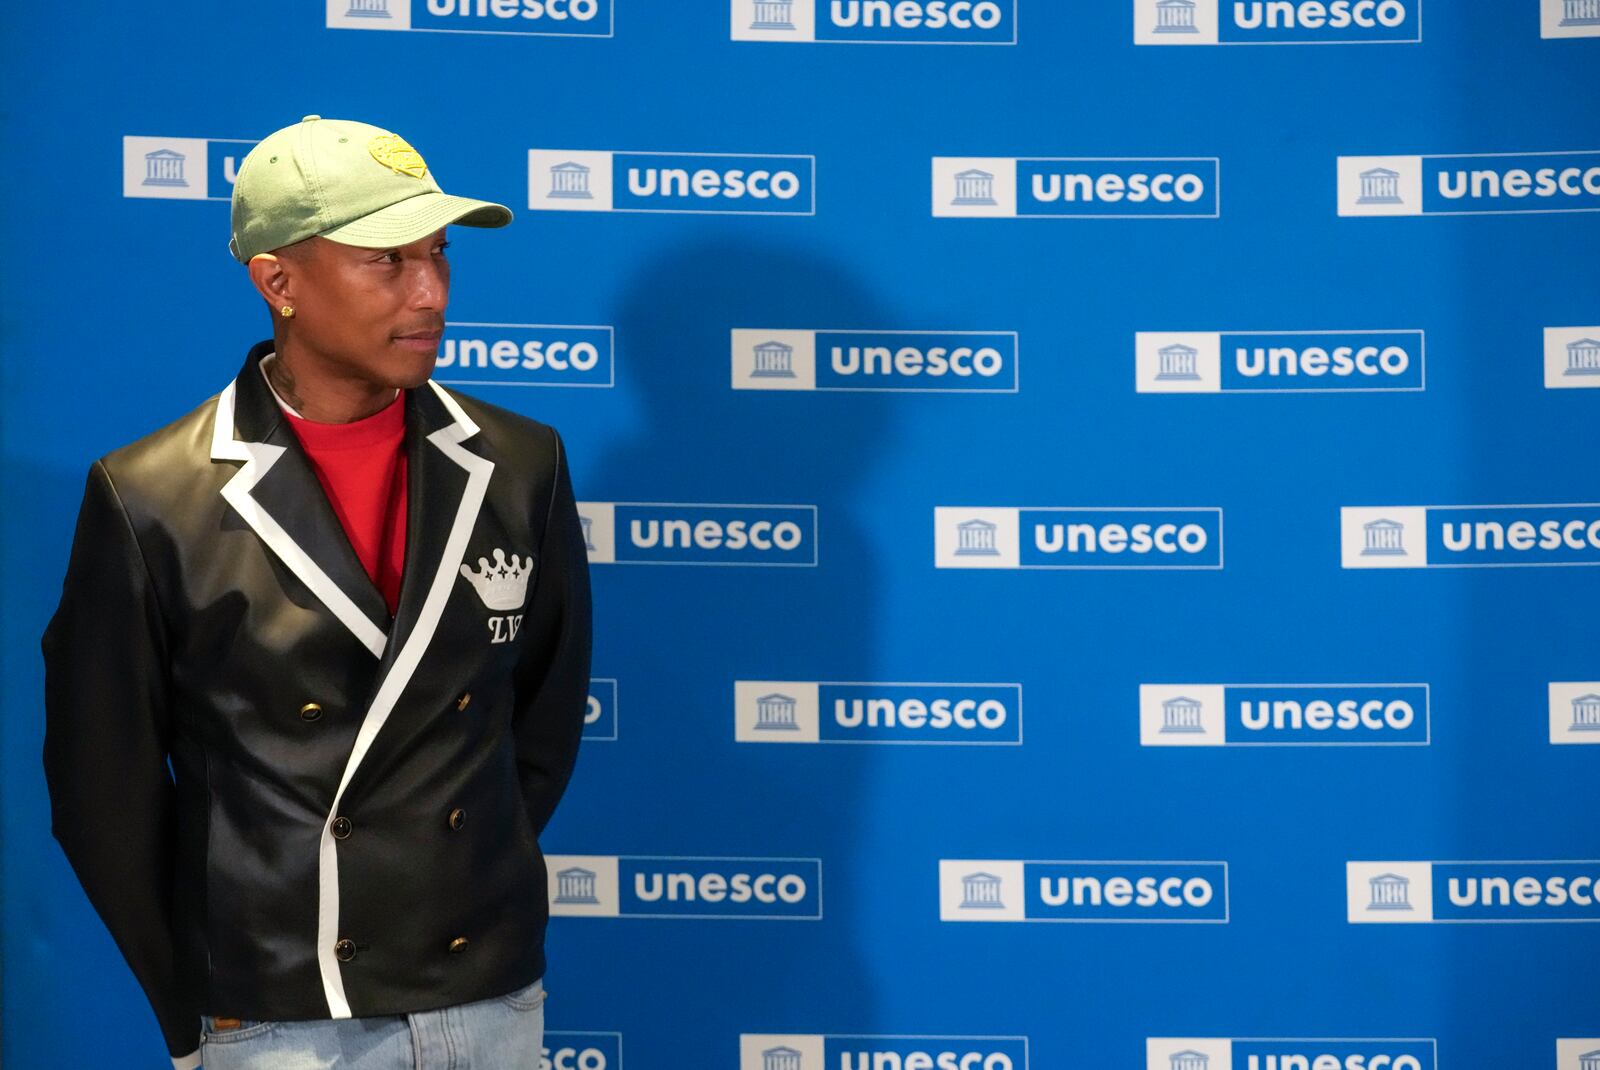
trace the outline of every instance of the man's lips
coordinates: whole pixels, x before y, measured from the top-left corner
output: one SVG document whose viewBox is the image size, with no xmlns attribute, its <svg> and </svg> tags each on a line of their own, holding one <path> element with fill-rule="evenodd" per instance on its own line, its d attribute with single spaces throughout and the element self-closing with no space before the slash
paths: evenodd
<svg viewBox="0 0 1600 1070">
<path fill-rule="evenodd" d="M 394 341 L 409 347 L 429 347 L 436 346 L 442 337 L 442 329 L 425 330 L 409 332 L 394 336 Z"/>
</svg>

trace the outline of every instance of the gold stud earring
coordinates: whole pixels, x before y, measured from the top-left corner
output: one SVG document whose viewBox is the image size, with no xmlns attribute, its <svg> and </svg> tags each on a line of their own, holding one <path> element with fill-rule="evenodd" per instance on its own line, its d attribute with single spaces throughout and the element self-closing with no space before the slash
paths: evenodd
<svg viewBox="0 0 1600 1070">
<path fill-rule="evenodd" d="M 293 307 L 288 305 L 285 305 L 280 308 L 280 315 L 284 318 L 289 318 L 293 317 L 295 313 Z"/>
</svg>

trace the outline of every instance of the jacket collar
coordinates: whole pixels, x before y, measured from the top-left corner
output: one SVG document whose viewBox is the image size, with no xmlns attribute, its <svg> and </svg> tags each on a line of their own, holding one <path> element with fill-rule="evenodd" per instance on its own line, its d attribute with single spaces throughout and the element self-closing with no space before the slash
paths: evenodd
<svg viewBox="0 0 1600 1070">
<path fill-rule="evenodd" d="M 234 380 L 217 397 L 211 449 L 212 461 L 245 461 L 220 492 L 295 577 L 388 669 L 406 638 L 425 623 L 429 639 L 454 581 L 494 464 L 457 444 L 480 430 L 454 399 L 430 379 L 425 386 L 404 391 L 407 463 L 407 526 L 400 598 L 394 619 L 353 549 L 304 451 L 259 368 L 259 360 L 274 348 L 270 340 L 253 345 Z"/>
</svg>

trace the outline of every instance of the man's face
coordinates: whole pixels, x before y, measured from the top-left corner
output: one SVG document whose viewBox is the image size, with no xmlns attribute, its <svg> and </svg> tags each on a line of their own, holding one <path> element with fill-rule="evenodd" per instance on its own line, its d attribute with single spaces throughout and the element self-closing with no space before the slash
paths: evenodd
<svg viewBox="0 0 1600 1070">
<path fill-rule="evenodd" d="M 354 247 L 315 236 L 278 253 L 291 279 L 295 340 L 350 376 L 386 387 L 413 388 L 422 385 L 431 374 L 436 359 L 449 292 L 450 266 L 445 255 L 445 227 L 422 239 L 386 249 Z"/>
</svg>

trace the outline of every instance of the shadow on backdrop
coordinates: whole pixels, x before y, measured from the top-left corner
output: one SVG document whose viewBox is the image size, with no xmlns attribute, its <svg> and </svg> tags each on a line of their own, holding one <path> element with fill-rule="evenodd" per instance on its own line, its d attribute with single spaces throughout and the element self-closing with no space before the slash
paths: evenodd
<svg viewBox="0 0 1600 1070">
<path fill-rule="evenodd" d="M 599 812 L 566 813 L 560 849 L 721 856 L 805 856 L 823 859 L 822 921 L 656 921 L 552 926 L 553 939 L 569 943 L 560 960 L 576 972 L 597 969 L 596 958 L 637 962 L 630 983 L 655 985 L 670 978 L 686 1036 L 657 1036 L 664 1066 L 687 1049 L 721 1053 L 728 1043 L 726 985 L 739 985 L 747 1000 L 737 1032 L 814 1032 L 820 1022 L 867 1033 L 877 1025 L 873 970 L 863 957 L 866 931 L 884 904 L 856 874 L 868 871 L 861 841 L 877 747 L 735 743 L 733 694 L 735 680 L 871 680 L 877 677 L 879 566 L 859 513 L 873 458 L 892 433 L 892 408 L 881 395 L 752 390 L 736 402 L 706 404 L 731 388 L 729 328 L 871 328 L 887 318 L 867 285 L 836 259 L 730 233 L 686 242 L 650 259 L 624 286 L 611 318 L 619 342 L 618 387 L 627 394 L 636 423 L 593 456 L 573 460 L 579 500 L 825 505 L 817 520 L 818 567 L 595 565 L 596 676 L 619 675 L 626 752 L 590 753 L 591 773 L 658 805 L 617 810 L 608 829 Z M 618 975 L 608 970 L 581 980 L 625 1021 L 631 1014 Z M 714 783 L 679 776 L 696 767 L 715 770 Z"/>
</svg>

